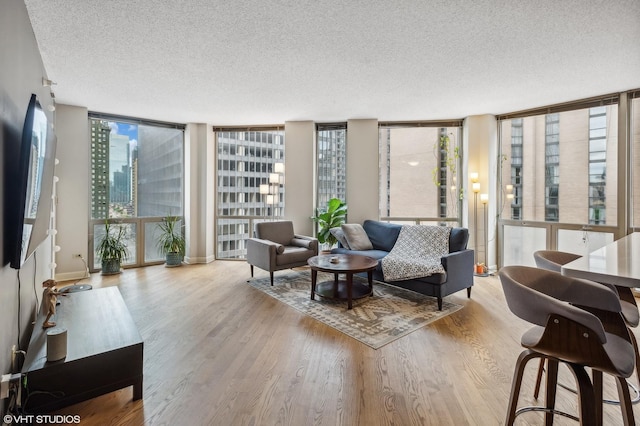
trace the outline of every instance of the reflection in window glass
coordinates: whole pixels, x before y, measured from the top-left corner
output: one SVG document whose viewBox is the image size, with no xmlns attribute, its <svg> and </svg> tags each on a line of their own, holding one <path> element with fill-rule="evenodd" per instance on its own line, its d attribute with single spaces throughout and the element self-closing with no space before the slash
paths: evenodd
<svg viewBox="0 0 640 426">
<path fill-rule="evenodd" d="M 183 129 L 169 128 L 122 122 L 117 122 L 90 118 L 92 167 L 91 172 L 92 205 L 91 210 L 92 219 L 100 219 L 130 217 L 157 217 L 170 215 L 179 216 L 183 215 L 183 160 L 184 156 Z"/>
<path fill-rule="evenodd" d="M 317 196 L 316 205 L 321 210 L 326 209 L 327 204 L 330 199 L 335 198 L 346 201 L 346 139 L 347 133 L 346 128 L 346 124 L 340 125 L 325 125 L 319 124 L 317 127 Z"/>
<path fill-rule="evenodd" d="M 502 169 L 502 180 L 505 185 L 513 185 L 513 196 L 500 214 L 506 219 L 586 224 L 616 225 L 617 216 L 617 176 L 613 173 L 606 174 L 606 169 L 615 170 L 617 159 L 617 105 L 612 105 L 501 121 L 501 148 L 505 158 Z"/>
<path fill-rule="evenodd" d="M 631 106 L 630 110 L 631 114 L 631 133 L 632 155 L 631 159 L 632 163 L 631 171 L 632 199 L 632 209 L 631 220 L 634 227 L 639 228 L 640 226 L 640 98 L 636 98 L 631 100 Z"/>
<path fill-rule="evenodd" d="M 216 223 L 217 229 L 217 246 L 216 257 L 222 259 L 246 258 L 245 240 L 251 236 L 250 222 L 244 216 L 262 217 L 272 219 L 284 215 L 284 148 L 284 131 L 279 130 L 265 131 L 237 131 L 217 132 L 218 163 L 217 178 L 217 216 L 236 216 L 231 218 L 218 218 Z"/>
<path fill-rule="evenodd" d="M 461 188 L 459 184 L 460 144 L 460 127 L 380 127 L 379 132 L 380 170 L 380 217 L 435 218 L 457 218 L 459 214 Z"/>
</svg>

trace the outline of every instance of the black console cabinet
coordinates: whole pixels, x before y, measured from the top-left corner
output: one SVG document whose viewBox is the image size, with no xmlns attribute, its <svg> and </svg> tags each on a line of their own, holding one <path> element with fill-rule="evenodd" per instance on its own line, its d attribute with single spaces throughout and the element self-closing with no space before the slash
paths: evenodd
<svg viewBox="0 0 640 426">
<path fill-rule="evenodd" d="M 45 316 L 40 314 L 34 327 L 22 372 L 23 376 L 22 403 L 26 414 L 45 413 L 129 386 L 133 386 L 133 400 L 142 399 L 143 367 L 143 342 L 139 333 L 117 287 L 110 287 L 74 293 L 58 297 L 59 305 L 53 318 L 57 326 L 67 328 L 67 355 L 65 359 L 54 362 L 46 362 L 46 330 L 42 326 Z"/>
</svg>

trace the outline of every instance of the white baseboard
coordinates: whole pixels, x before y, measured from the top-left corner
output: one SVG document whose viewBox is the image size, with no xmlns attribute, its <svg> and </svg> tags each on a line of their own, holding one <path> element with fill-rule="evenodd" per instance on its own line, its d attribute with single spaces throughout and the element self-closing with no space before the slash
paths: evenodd
<svg viewBox="0 0 640 426">
<path fill-rule="evenodd" d="M 80 280 L 85 278 L 89 278 L 86 276 L 86 272 L 87 271 L 83 270 L 81 271 L 77 271 L 65 273 L 56 274 L 55 276 L 55 280 L 58 281 L 63 281 Z"/>
<path fill-rule="evenodd" d="M 188 264 L 201 264 L 210 263 L 216 260 L 214 255 L 210 255 L 212 256 L 202 257 L 186 257 L 184 258 L 184 262 Z"/>
</svg>

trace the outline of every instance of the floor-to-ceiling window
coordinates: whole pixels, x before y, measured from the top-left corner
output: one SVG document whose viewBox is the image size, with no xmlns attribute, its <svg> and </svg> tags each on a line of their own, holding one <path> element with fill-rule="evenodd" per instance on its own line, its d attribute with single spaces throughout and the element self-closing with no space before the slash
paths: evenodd
<svg viewBox="0 0 640 426">
<path fill-rule="evenodd" d="M 437 122 L 379 123 L 379 144 L 380 172 L 379 189 L 380 199 L 379 214 L 382 219 L 399 223 L 403 222 L 420 223 L 455 223 L 460 221 L 460 202 L 464 189 L 460 183 L 464 181 L 460 175 L 461 153 L 461 122 Z"/>
<path fill-rule="evenodd" d="M 511 179 L 506 188 L 506 194 L 511 195 L 506 199 L 511 200 L 510 210 L 511 219 L 518 220 L 522 219 L 522 215 L 521 211 L 522 207 L 523 167 L 523 159 L 522 155 L 523 149 L 523 120 L 519 118 L 511 120 Z"/>
<path fill-rule="evenodd" d="M 317 173 L 317 182 L 316 205 L 319 210 L 326 208 L 328 201 L 334 197 L 346 202 L 346 148 L 347 138 L 346 123 L 325 123 L 316 125 L 316 136 L 317 150 L 316 155 L 317 163 L 316 167 Z"/>
<path fill-rule="evenodd" d="M 606 170 L 616 170 L 618 147 L 618 96 L 614 95 L 598 99 L 576 102 L 574 106 L 549 107 L 527 113 L 499 117 L 501 148 L 503 158 L 501 176 L 503 200 L 501 216 L 501 264 L 534 264 L 532 254 L 535 250 L 548 248 L 586 254 L 612 240 L 617 232 L 617 175 Z"/>
<path fill-rule="evenodd" d="M 630 175 L 631 197 L 629 204 L 630 211 L 630 222 L 632 229 L 636 232 L 640 232 L 640 89 L 630 94 L 629 110 L 630 122 L 630 128 L 631 152 L 629 164 Z"/>
<path fill-rule="evenodd" d="M 589 223 L 597 225 L 606 225 L 606 169 L 607 147 L 607 121 L 612 117 L 608 116 L 606 107 L 590 108 L 589 127 Z"/>
<path fill-rule="evenodd" d="M 246 255 L 246 239 L 252 235 L 253 226 L 256 221 L 272 220 L 284 215 L 284 131 L 279 127 L 254 129 L 216 129 L 217 151 L 217 170 L 216 259 L 244 259 Z"/>
<path fill-rule="evenodd" d="M 90 113 L 91 177 L 90 253 L 104 235 L 105 221 L 112 222 L 112 232 L 124 227 L 129 255 L 123 265 L 134 266 L 162 262 L 164 258 L 157 246 L 157 227 L 164 216 L 183 216 L 184 158 L 184 126 L 179 124 L 148 122 L 143 120 Z M 101 267 L 95 252 L 89 266 L 92 271 Z"/>
</svg>

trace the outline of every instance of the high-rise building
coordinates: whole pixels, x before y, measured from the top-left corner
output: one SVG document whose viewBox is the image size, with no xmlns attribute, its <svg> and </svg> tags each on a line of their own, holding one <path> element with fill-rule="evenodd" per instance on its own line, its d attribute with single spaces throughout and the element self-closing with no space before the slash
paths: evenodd
<svg viewBox="0 0 640 426">
<path fill-rule="evenodd" d="M 137 145 L 131 147 L 135 173 L 132 178 L 137 184 L 134 198 L 138 217 L 147 217 L 173 215 L 178 216 L 183 215 L 183 203 L 184 135 L 182 130 L 143 125 L 139 125 Z"/>
<path fill-rule="evenodd" d="M 615 225 L 617 214 L 617 176 L 605 173 L 608 167 L 615 167 L 617 160 L 617 119 L 617 107 L 613 105 L 517 118 L 502 121 L 502 139 L 509 142 L 503 144 L 502 150 L 505 160 L 502 170 L 502 183 L 513 185 L 513 198 L 509 200 L 511 208 L 502 212 L 504 219 L 531 221 L 605 225 Z"/>
<path fill-rule="evenodd" d="M 105 219 L 109 217 L 110 188 L 109 175 L 109 160 L 110 146 L 109 142 L 110 134 L 110 128 L 107 121 L 94 119 L 90 121 L 91 125 L 91 149 L 92 161 L 91 182 L 92 194 L 91 217 L 94 219 Z"/>
<path fill-rule="evenodd" d="M 341 127 L 333 125 L 329 126 L 318 124 L 317 130 L 317 206 L 321 209 L 327 206 L 328 201 L 333 198 L 337 198 L 346 201 L 346 126 Z"/>
<path fill-rule="evenodd" d="M 250 219 L 262 220 L 282 216 L 284 209 L 284 186 L 280 180 L 284 176 L 276 173 L 275 164 L 284 162 L 284 132 L 277 130 L 271 131 L 249 131 L 217 132 L 218 161 L 217 174 L 217 215 L 217 258 L 244 258 L 246 254 L 245 240 L 251 236 Z"/>
</svg>

